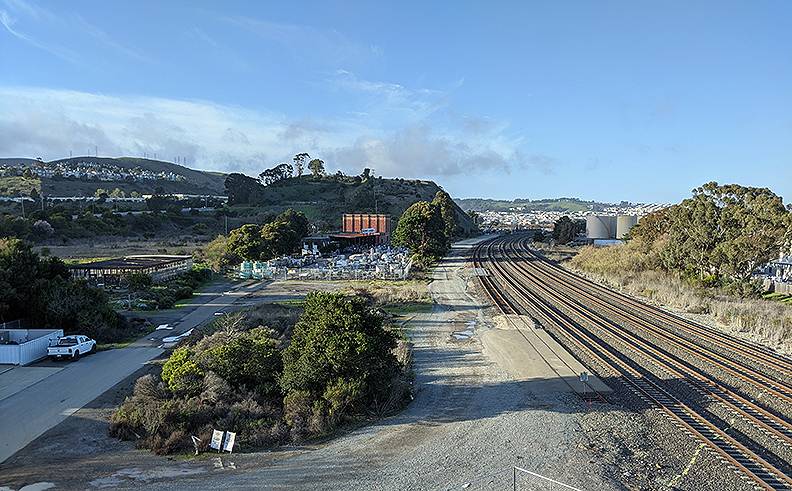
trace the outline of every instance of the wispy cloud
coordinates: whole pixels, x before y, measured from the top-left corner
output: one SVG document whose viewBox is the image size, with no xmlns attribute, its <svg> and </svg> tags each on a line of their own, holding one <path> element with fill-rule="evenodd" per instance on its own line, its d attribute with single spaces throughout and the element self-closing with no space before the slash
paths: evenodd
<svg viewBox="0 0 792 491">
<path fill-rule="evenodd" d="M 294 56 L 328 65 L 337 65 L 350 61 L 360 62 L 382 56 L 383 50 L 376 45 L 356 41 L 335 30 L 314 27 L 309 25 L 283 23 L 243 16 L 223 16 L 221 20 L 249 32 L 262 39 L 272 43 L 285 50 L 292 52 Z"/>
<path fill-rule="evenodd" d="M 23 32 L 16 27 L 18 21 L 6 10 L 0 10 L 0 23 L 7 32 L 16 38 L 30 45 L 47 52 L 66 61 L 73 63 L 77 63 L 78 57 L 75 52 L 61 46 L 52 45 L 38 40 L 32 36 Z"/>
<path fill-rule="evenodd" d="M 156 153 L 167 158 L 184 155 L 195 167 L 223 171 L 240 171 L 253 174 L 300 151 L 322 156 L 330 166 L 352 174 L 367 166 L 386 176 L 424 177 L 511 171 L 518 168 L 534 168 L 543 172 L 555 164 L 550 157 L 524 156 L 520 148 L 521 140 L 508 133 L 503 125 L 494 124 L 471 131 L 455 123 L 439 126 L 429 123 L 409 124 L 393 129 L 370 117 L 339 117 L 296 119 L 274 112 L 256 111 L 204 101 L 128 96 L 114 96 L 72 91 L 24 87 L 0 88 L 0 156 L 31 156 L 52 159 L 67 155 L 69 151 L 88 154 L 97 144 L 100 154 L 118 156 Z"/>
<path fill-rule="evenodd" d="M 132 59 L 145 62 L 152 62 L 151 58 L 132 47 L 125 45 L 103 30 L 78 14 L 68 14 L 60 15 L 36 4 L 22 0 L 2 0 L 3 9 L 0 9 L 0 22 L 7 32 L 21 41 L 48 52 L 70 63 L 77 64 L 82 61 L 80 55 L 75 51 L 61 44 L 57 45 L 50 43 L 44 42 L 17 27 L 22 23 L 30 29 L 45 30 L 53 32 L 63 31 L 69 34 L 62 39 L 66 40 L 81 36 L 89 36 L 100 43 L 100 45 Z"/>
<path fill-rule="evenodd" d="M 89 22 L 81 16 L 75 14 L 73 17 L 75 24 L 79 26 L 80 31 L 89 35 L 106 47 L 128 57 L 142 62 L 151 63 L 153 60 L 136 49 L 119 42 L 106 32 L 97 26 Z"/>
</svg>

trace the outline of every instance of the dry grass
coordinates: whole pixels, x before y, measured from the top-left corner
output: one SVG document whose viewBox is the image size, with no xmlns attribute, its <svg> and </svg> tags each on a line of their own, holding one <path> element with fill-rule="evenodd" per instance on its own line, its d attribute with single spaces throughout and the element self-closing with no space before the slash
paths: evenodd
<svg viewBox="0 0 792 491">
<path fill-rule="evenodd" d="M 373 305 L 380 307 L 390 307 L 402 305 L 431 304 L 432 300 L 428 290 L 428 282 L 421 280 L 397 281 L 373 280 L 371 281 L 351 281 L 344 293 L 367 296 L 372 300 Z"/>
<path fill-rule="evenodd" d="M 761 343 L 792 354 L 792 307 L 782 303 L 759 299 L 745 299 L 727 295 L 717 290 L 696 288 L 683 281 L 664 272 L 653 269 L 655 258 L 642 252 L 638 246 L 629 245 L 601 248 L 584 247 L 576 257 L 566 263 L 568 268 L 602 282 L 626 293 L 646 299 L 653 303 L 696 316 L 696 320 L 713 325 L 723 330 Z"/>
</svg>

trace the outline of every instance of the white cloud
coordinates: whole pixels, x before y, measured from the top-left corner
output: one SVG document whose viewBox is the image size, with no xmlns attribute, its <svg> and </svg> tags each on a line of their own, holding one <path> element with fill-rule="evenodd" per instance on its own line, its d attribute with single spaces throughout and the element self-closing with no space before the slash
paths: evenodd
<svg viewBox="0 0 792 491">
<path fill-rule="evenodd" d="M 449 123 L 439 127 L 427 121 L 415 124 L 406 123 L 397 129 L 386 128 L 370 116 L 349 116 L 320 119 L 291 119 L 283 115 L 206 102 L 131 96 L 123 97 L 53 89 L 18 87 L 0 89 L 0 156 L 58 158 L 70 154 L 92 154 L 96 145 L 100 154 L 113 156 L 155 154 L 164 159 L 184 157 L 196 168 L 224 171 L 239 171 L 254 175 L 263 169 L 302 151 L 324 158 L 330 169 L 340 169 L 348 173 L 358 173 L 364 167 L 374 168 L 378 174 L 389 176 L 424 177 L 511 171 L 516 168 L 534 167 L 544 172 L 554 166 L 554 160 L 540 156 L 523 157 L 519 147 L 522 140 L 509 136 L 506 125 L 487 120 L 487 124 Z"/>
</svg>

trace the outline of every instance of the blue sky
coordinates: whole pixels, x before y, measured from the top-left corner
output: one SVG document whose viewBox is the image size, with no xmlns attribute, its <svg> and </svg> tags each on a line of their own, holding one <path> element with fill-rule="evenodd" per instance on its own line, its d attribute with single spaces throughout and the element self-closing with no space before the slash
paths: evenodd
<svg viewBox="0 0 792 491">
<path fill-rule="evenodd" d="M 355 173 L 368 166 L 381 175 L 434 179 L 456 197 L 531 198 L 577 196 L 588 199 L 672 202 L 687 196 L 692 188 L 710 180 L 769 187 L 790 201 L 792 191 L 792 2 L 665 1 L 365 2 L 136 2 L 0 0 L 0 155 L 53 158 L 94 152 L 109 156 L 154 154 L 166 159 L 184 156 L 192 167 L 255 174 L 304 150 L 325 160 L 329 169 Z"/>
</svg>

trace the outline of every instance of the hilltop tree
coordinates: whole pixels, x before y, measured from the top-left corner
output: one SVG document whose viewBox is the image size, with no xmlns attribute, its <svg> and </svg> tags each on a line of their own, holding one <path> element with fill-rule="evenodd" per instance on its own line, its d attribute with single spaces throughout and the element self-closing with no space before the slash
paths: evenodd
<svg viewBox="0 0 792 491">
<path fill-rule="evenodd" d="M 294 168 L 296 176 L 299 177 L 303 175 L 304 164 L 311 156 L 307 153 L 298 153 L 293 157 L 294 164 Z"/>
<path fill-rule="evenodd" d="M 263 188 L 260 182 L 253 178 L 240 173 L 231 173 L 226 177 L 225 184 L 225 188 L 228 199 L 228 204 L 232 206 L 242 204 L 254 204 L 260 201 Z"/>
<path fill-rule="evenodd" d="M 282 163 L 272 168 L 267 169 L 259 175 L 259 180 L 265 185 L 270 185 L 285 179 L 292 177 L 292 166 L 286 163 Z"/>
<path fill-rule="evenodd" d="M 314 159 L 309 162 L 309 168 L 311 172 L 314 177 L 319 177 L 325 174 L 324 162 L 319 159 Z"/>
</svg>

